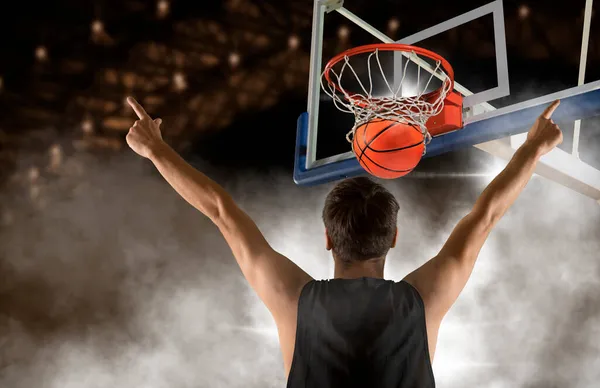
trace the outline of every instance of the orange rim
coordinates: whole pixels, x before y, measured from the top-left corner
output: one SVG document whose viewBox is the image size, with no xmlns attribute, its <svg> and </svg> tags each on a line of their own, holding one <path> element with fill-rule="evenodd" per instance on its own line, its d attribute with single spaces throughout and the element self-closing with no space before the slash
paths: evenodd
<svg viewBox="0 0 600 388">
<path fill-rule="evenodd" d="M 359 46 L 345 51 L 331 58 L 325 67 L 324 74 L 326 81 L 339 92 L 344 94 L 344 91 L 331 79 L 330 74 L 332 68 L 338 63 L 346 57 L 373 52 L 377 50 L 382 51 L 390 51 L 413 52 L 422 55 L 439 62 L 451 81 L 450 90 L 454 90 L 454 72 L 452 67 L 448 61 L 438 54 L 426 49 L 409 45 L 394 43 L 380 43 L 378 44 L 374 44 Z M 423 95 L 422 98 L 427 98 L 434 94 L 439 92 L 439 89 Z M 360 99 L 354 99 L 352 95 L 350 97 L 355 103 L 362 104 L 366 104 Z"/>
</svg>

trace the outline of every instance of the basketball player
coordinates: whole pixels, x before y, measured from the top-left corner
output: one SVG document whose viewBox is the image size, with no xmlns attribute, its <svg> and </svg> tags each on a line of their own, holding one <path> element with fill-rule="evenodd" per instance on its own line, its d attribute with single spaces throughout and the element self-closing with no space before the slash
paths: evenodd
<svg viewBox="0 0 600 388">
<path fill-rule="evenodd" d="M 427 388 L 435 385 L 431 365 L 434 356 L 439 328 L 442 320 L 461 292 L 469 278 L 480 250 L 489 234 L 529 181 L 541 156 L 549 152 L 562 141 L 562 132 L 550 118 L 560 101 L 552 103 L 532 126 L 526 141 L 516 152 L 506 167 L 483 192 L 469 213 L 458 224 L 438 254 L 399 282 L 383 280 L 386 253 L 396 245 L 398 203 L 386 189 L 366 178 L 347 179 L 335 186 L 326 199 L 323 211 L 326 250 L 331 250 L 335 264 L 334 279 L 316 281 L 290 260 L 272 249 L 256 225 L 223 188 L 185 162 L 161 137 L 161 119 L 152 119 L 132 97 L 129 102 L 139 119 L 129 130 L 126 141 L 136 153 L 151 160 L 163 177 L 184 199 L 214 222 L 229 245 L 246 279 L 270 311 L 277 325 L 288 388 L 375 387 Z"/>
</svg>

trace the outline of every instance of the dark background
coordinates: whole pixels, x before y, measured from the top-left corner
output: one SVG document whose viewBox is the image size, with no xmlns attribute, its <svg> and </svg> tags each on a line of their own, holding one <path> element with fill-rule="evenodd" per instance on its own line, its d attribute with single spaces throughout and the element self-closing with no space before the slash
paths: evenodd
<svg viewBox="0 0 600 388">
<path fill-rule="evenodd" d="M 133 154 L 123 140 L 135 117 L 123 101 L 126 95 L 135 95 L 152 115 L 163 117 L 164 138 L 197 167 L 223 185 L 255 220 L 271 244 L 317 278 L 330 278 L 334 266 L 324 246 L 320 215 L 322 201 L 332 184 L 309 188 L 294 186 L 292 174 L 296 119 L 306 109 L 312 1 L 169 1 L 169 12 L 160 12 L 157 1 L 88 1 L 14 2 L 3 4 L 0 19 L 0 387 L 281 387 L 285 385 L 276 332 L 271 316 L 245 282 L 217 228 L 180 199 L 146 161 Z M 600 207 L 590 199 L 536 176 L 491 236 L 463 294 L 442 325 L 434 369 L 439 387 L 594 387 L 598 380 L 600 265 Z M 400 180 L 383 182 L 400 200 L 399 245 L 388 256 L 386 277 L 398 280 L 437 252 L 454 226 L 468 212 L 478 195 L 506 163 L 473 148 L 423 161 L 416 172 Z M 492 102 L 498 107 L 577 85 L 584 0 L 553 2 L 504 2 L 512 96 Z M 475 91 L 494 85 L 496 68 L 489 16 L 422 43 L 449 58 L 461 83 Z M 346 0 L 345 7 L 398 39 L 485 4 L 473 1 L 447 2 L 372 1 Z M 333 12 L 326 17 L 325 58 L 354 45 L 376 41 Z M 319 148 L 326 154 L 347 146 L 337 114 L 322 115 Z M 593 118 L 582 123 L 581 158 L 597 168 L 600 125 Z M 593 17 L 586 82 L 600 79 L 600 24 Z M 570 150 L 572 123 L 561 123 L 565 136 L 564 150 Z M 346 40 L 337 35 L 343 24 L 350 29 Z M 388 29 L 391 16 L 400 22 L 397 31 Z"/>
<path fill-rule="evenodd" d="M 292 164 L 296 117 L 305 110 L 312 9 L 312 1 L 240 1 L 198 2 L 170 1 L 168 13 L 161 14 L 155 1 L 54 1 L 31 5 L 26 2 L 13 2 L 2 12 L 0 74 L 4 83 L 0 94 L 3 171 L 15 166 L 14 154 L 19 150 L 46 146 L 60 135 L 66 152 L 76 144 L 86 148 L 120 147 L 132 115 L 122 102 L 125 95 L 132 94 L 145 103 L 150 112 L 165 119 L 165 133 L 172 145 L 208 160 L 238 168 L 278 166 L 289 170 Z M 504 7 L 510 75 L 511 96 L 493 102 L 498 107 L 576 85 L 585 0 L 552 3 L 504 1 Z M 420 43 L 446 57 L 454 66 L 457 80 L 475 92 L 495 85 L 495 67 L 492 19 L 490 15 Z M 398 39 L 485 4 L 480 1 L 461 1 L 456 4 L 434 3 L 425 7 L 419 2 L 397 1 L 378 1 L 376 6 L 367 1 L 346 1 L 346 7 L 382 31 Z M 324 59 L 348 47 L 377 41 L 373 37 L 348 22 L 340 14 L 327 14 Z M 334 111 L 326 103 L 322 110 L 319 150 L 323 157 L 348 148 L 341 135 L 346 127 L 337 128 Z M 593 18 L 586 81 L 600 79 L 600 26 Z M 37 131 L 44 131 L 45 141 L 30 142 L 25 139 Z M 84 138 L 81 128 L 83 120 L 89 120 L 93 133 Z M 340 40 L 337 33 L 341 26 L 349 27 L 349 38 Z M 36 60 L 35 51 L 40 46 L 46 50 L 47 60 Z M 185 78 L 186 89 L 177 90 L 176 73 Z M 239 54 L 240 64 L 232 67 L 228 60 L 231 53 Z M 91 23 L 96 20 L 103 24 L 102 33 L 93 33 Z M 389 30 L 391 15 L 399 22 L 397 30 Z M 297 42 L 298 48 L 290 48 L 290 38 Z"/>
</svg>

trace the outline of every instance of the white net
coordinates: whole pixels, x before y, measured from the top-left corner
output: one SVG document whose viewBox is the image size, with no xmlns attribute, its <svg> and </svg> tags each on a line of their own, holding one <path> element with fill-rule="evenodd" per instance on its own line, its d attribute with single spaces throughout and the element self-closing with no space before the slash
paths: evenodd
<svg viewBox="0 0 600 388">
<path fill-rule="evenodd" d="M 439 60 L 432 66 L 415 52 L 401 52 L 409 59 L 404 61 L 401 78 L 393 87 L 386 76 L 380 58 L 380 50 L 376 49 L 368 54 L 366 67 L 367 76 L 359 77 L 350 63 L 350 56 L 344 56 L 337 66 L 327 67 L 321 78 L 321 85 L 326 94 L 331 97 L 336 107 L 341 111 L 354 114 L 355 122 L 346 139 L 351 143 L 356 128 L 375 119 L 390 120 L 417 126 L 422 130 L 426 145 L 431 138 L 426 126 L 428 119 L 440 113 L 444 106 L 444 100 L 452 88 L 452 80 L 444 71 Z M 417 65 L 416 80 L 417 88 L 412 87 L 413 91 L 406 96 L 407 70 L 410 63 Z M 384 96 L 374 96 L 374 87 L 372 67 L 376 68 L 387 90 Z M 427 92 L 430 88 L 434 76 L 441 81 L 441 86 L 433 92 Z M 421 78 L 422 64 L 430 68 L 424 71 L 429 77 L 425 83 Z M 349 83 L 355 88 L 361 90 L 357 92 L 349 92 L 343 86 Z M 324 77 L 329 71 L 329 81 Z M 372 66 L 373 58 L 375 58 L 375 66 Z M 354 77 L 350 83 L 348 77 Z M 350 72 L 350 76 L 343 77 Z"/>
</svg>

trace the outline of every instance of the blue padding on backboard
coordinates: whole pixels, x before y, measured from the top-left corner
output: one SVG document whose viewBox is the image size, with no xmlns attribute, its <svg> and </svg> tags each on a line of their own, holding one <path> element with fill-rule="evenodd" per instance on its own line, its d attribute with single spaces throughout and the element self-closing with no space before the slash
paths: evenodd
<svg viewBox="0 0 600 388">
<path fill-rule="evenodd" d="M 427 157 L 434 156 L 447 152 L 493 140 L 507 137 L 527 131 L 537 118 L 550 103 L 544 102 L 533 106 L 494 116 L 495 111 L 490 113 L 491 117 L 486 119 L 484 114 L 482 119 L 469 124 L 462 129 L 445 135 L 434 138 L 427 148 Z M 589 92 L 562 98 L 561 103 L 552 116 L 553 121 L 557 123 L 565 123 L 600 115 L 600 88 Z M 499 113 L 505 110 L 510 110 L 510 106 L 497 111 Z"/>
<path fill-rule="evenodd" d="M 480 119 L 466 125 L 463 129 L 434 138 L 427 147 L 426 157 L 434 156 L 447 152 L 524 132 L 529 128 L 549 103 L 546 99 L 540 97 L 540 102 L 532 106 L 520 109 L 509 107 L 483 114 Z M 366 174 L 356 159 L 352 158 L 306 170 L 306 150 L 308 134 L 308 113 L 304 112 L 297 121 L 297 131 L 294 172 L 294 181 L 300 185 L 315 185 L 350 177 Z M 555 122 L 560 123 L 568 122 L 600 115 L 600 88 L 588 92 L 561 98 L 561 104 L 552 117 Z"/>
</svg>

